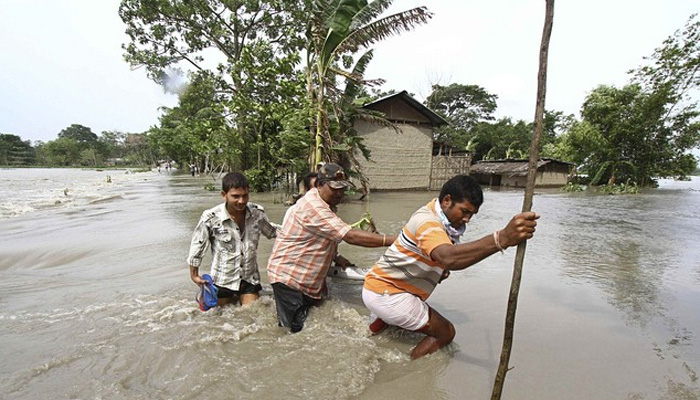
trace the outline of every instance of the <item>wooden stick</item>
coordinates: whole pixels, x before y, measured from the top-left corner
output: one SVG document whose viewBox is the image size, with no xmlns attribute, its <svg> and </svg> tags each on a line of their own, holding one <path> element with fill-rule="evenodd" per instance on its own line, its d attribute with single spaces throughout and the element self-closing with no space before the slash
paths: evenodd
<svg viewBox="0 0 700 400">
<path fill-rule="evenodd" d="M 540 49 L 537 96 L 535 118 L 535 125 L 531 144 L 527 182 L 522 211 L 526 212 L 531 210 L 532 206 L 537 169 L 539 144 L 542 133 L 546 90 L 547 67 L 548 51 L 553 22 L 554 0 L 546 0 L 546 9 L 545 20 Z M 526 242 L 521 242 L 517 248 L 506 316 L 503 344 L 498 371 L 495 380 L 491 400 L 500 400 L 506 375 L 509 369 L 509 361 L 512 345 L 518 297 L 526 246 Z"/>
</svg>

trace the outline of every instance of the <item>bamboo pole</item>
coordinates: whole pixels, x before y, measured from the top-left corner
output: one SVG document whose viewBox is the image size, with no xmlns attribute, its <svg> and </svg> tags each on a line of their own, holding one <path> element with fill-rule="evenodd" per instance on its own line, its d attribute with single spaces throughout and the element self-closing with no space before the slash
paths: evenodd
<svg viewBox="0 0 700 400">
<path fill-rule="evenodd" d="M 553 22 L 554 0 L 546 0 L 546 8 L 545 19 L 540 49 L 538 79 L 538 86 L 535 116 L 535 125 L 530 150 L 529 166 L 522 212 L 531 211 L 532 206 L 537 168 L 539 143 L 542 136 L 544 111 L 546 92 L 547 64 L 549 44 Z M 519 290 L 526 247 L 526 242 L 521 242 L 517 248 L 508 302 L 503 343 L 498 371 L 495 380 L 491 400 L 500 400 L 506 375 L 509 369 L 509 362 L 513 339 L 515 320 Z"/>
</svg>

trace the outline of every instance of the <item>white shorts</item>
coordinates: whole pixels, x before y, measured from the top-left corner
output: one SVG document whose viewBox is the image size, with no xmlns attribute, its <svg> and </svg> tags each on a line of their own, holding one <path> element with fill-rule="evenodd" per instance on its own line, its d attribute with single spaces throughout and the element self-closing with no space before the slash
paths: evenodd
<svg viewBox="0 0 700 400">
<path fill-rule="evenodd" d="M 422 328 L 428 323 L 429 317 L 429 306 L 419 297 L 409 293 L 387 294 L 379 294 L 363 288 L 362 293 L 362 298 L 365 305 L 371 313 L 390 325 L 394 325 L 411 331 L 415 331 Z"/>
</svg>

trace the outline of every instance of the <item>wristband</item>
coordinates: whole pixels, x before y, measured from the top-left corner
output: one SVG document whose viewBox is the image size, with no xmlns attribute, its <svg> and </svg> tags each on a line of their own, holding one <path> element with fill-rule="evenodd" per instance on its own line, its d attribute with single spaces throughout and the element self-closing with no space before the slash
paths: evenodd
<svg viewBox="0 0 700 400">
<path fill-rule="evenodd" d="M 493 234 L 493 238 L 495 243 L 498 250 L 502 253 L 504 252 L 504 248 L 500 245 L 499 240 L 500 235 L 500 231 L 495 231 Z"/>
</svg>

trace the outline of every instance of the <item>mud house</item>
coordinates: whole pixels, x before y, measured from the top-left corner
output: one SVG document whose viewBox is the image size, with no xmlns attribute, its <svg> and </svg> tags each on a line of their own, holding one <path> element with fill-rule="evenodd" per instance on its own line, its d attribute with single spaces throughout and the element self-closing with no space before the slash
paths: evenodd
<svg viewBox="0 0 700 400">
<path fill-rule="evenodd" d="M 479 161 L 471 166 L 471 175 L 483 185 L 509 187 L 525 187 L 527 178 L 529 160 L 523 159 L 504 159 L 500 160 Z M 568 181 L 574 169 L 575 165 L 571 163 L 548 158 L 541 158 L 538 162 L 535 183 L 536 187 L 556 187 L 565 185 Z"/>
<path fill-rule="evenodd" d="M 434 128 L 447 124 L 445 120 L 409 95 L 405 90 L 379 99 L 363 107 L 381 112 L 400 129 L 400 133 L 389 127 L 361 121 L 355 123 L 355 129 L 372 153 L 369 161 L 360 156 L 358 158 L 362 168 L 369 181 L 371 190 L 404 190 L 415 189 L 426 190 L 439 188 L 446 179 L 458 173 L 468 173 L 470 160 L 468 156 L 433 156 L 433 132 Z"/>
</svg>

